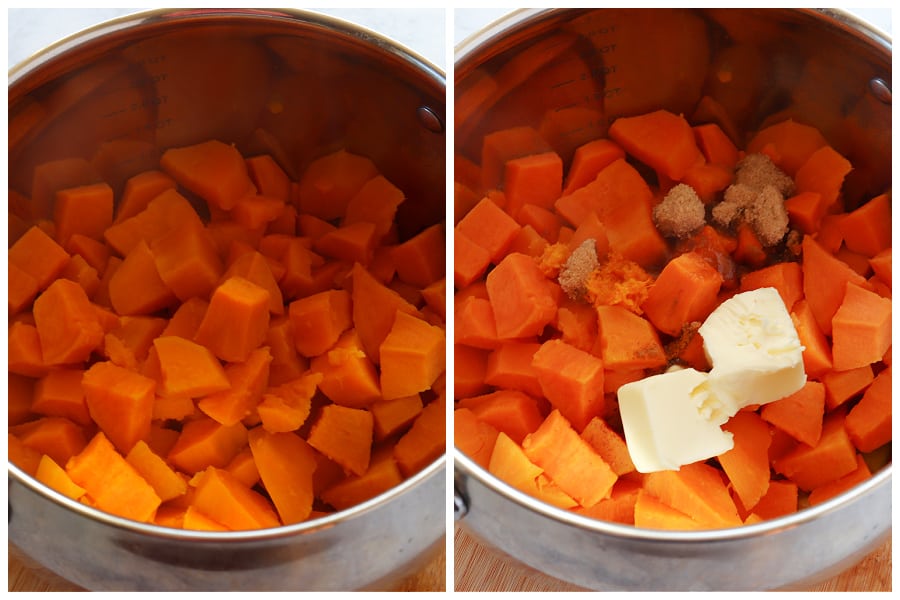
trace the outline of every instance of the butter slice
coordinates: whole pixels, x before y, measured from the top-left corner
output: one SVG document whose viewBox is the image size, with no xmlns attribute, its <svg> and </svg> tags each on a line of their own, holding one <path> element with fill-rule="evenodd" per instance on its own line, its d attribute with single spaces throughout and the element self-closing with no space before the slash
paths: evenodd
<svg viewBox="0 0 900 600">
<path fill-rule="evenodd" d="M 718 401 L 716 410 L 721 410 L 730 417 L 742 408 L 751 405 L 763 405 L 790 395 L 804 386 L 806 379 L 802 356 L 803 349 L 793 323 L 781 297 L 774 288 L 768 287 L 741 293 L 725 301 L 710 314 L 698 331 L 702 338 L 706 354 L 712 369 L 709 374 L 709 391 Z"/>
<path fill-rule="evenodd" d="M 806 378 L 802 357 L 803 348 L 789 314 L 778 292 L 773 288 L 763 288 L 735 295 L 714 310 L 699 329 L 707 357 L 712 367 L 709 373 L 688 369 L 673 370 L 621 386 L 618 391 L 619 407 L 628 449 L 636 469 L 643 473 L 664 470 L 678 470 L 680 466 L 719 455 L 733 448 L 732 435 L 720 427 L 745 406 L 765 404 L 786 397 L 804 386 Z"/>
<path fill-rule="evenodd" d="M 618 391 L 619 407 L 627 445 L 632 461 L 639 472 L 645 473 L 663 470 L 676 470 L 681 466 L 718 455 L 733 447 L 732 434 L 721 429 L 722 420 L 719 412 L 710 410 L 710 402 L 716 402 L 709 392 L 707 374 L 693 369 L 681 369 L 649 377 L 621 386 Z"/>
</svg>

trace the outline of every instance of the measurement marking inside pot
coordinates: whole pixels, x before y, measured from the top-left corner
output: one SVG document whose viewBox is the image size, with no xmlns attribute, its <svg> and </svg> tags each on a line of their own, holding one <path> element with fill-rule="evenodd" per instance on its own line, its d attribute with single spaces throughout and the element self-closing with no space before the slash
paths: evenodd
<svg viewBox="0 0 900 600">
<path fill-rule="evenodd" d="M 168 77 L 168 73 L 160 73 L 158 74 L 148 75 L 142 78 L 134 78 L 121 84 L 116 86 L 98 90 L 92 93 L 99 97 L 114 95 L 134 90 L 140 91 L 144 89 L 152 87 L 167 81 Z"/>
<path fill-rule="evenodd" d="M 167 103 L 168 97 L 163 95 L 147 99 L 140 102 L 133 102 L 126 106 L 112 110 L 105 114 L 101 115 L 101 118 L 106 119 L 112 118 L 127 112 L 133 112 L 163 105 Z"/>
<path fill-rule="evenodd" d="M 112 118 L 116 116 L 124 113 L 128 111 L 124 108 L 120 108 L 112 111 L 103 115 L 101 115 L 101 118 L 106 119 Z"/>
<path fill-rule="evenodd" d="M 133 133 L 137 135 L 152 131 L 159 131 L 171 127 L 174 123 L 174 118 L 167 118 L 162 120 L 152 121 L 140 126 L 134 127 Z"/>
<path fill-rule="evenodd" d="M 159 54 L 157 55 L 151 55 L 138 58 L 134 60 L 134 64 L 139 65 L 152 65 L 159 64 L 166 61 L 167 55 L 165 54 Z"/>
<path fill-rule="evenodd" d="M 593 79 L 598 79 L 617 72 L 617 65 L 600 65 L 591 67 L 587 72 L 581 74 L 582 80 Z"/>
<path fill-rule="evenodd" d="M 613 98 L 619 96 L 624 93 L 624 88 L 620 87 L 616 87 L 595 92 L 589 95 L 585 95 L 582 101 L 575 101 L 559 106 L 554 109 L 555 112 L 559 112 L 567 109 L 574 108 L 580 105 L 590 105 L 603 100 Z"/>
<path fill-rule="evenodd" d="M 589 123 L 589 124 L 561 132 L 561 136 L 573 136 L 581 133 L 587 130 L 592 130 L 596 126 L 593 122 Z"/>
<path fill-rule="evenodd" d="M 602 79 L 603 77 L 617 73 L 617 65 L 600 65 L 594 66 L 583 72 L 577 77 L 558 82 L 554 84 L 550 85 L 550 89 L 557 89 L 569 85 L 578 81 L 586 81 L 590 79 Z M 621 88 L 610 88 L 619 90 Z"/>
<path fill-rule="evenodd" d="M 578 135 L 585 131 L 592 129 L 589 127 L 579 127 L 574 129 L 568 130 L 561 133 L 561 136 L 565 137 L 569 137 Z"/>
<path fill-rule="evenodd" d="M 130 86 L 136 88 L 143 87 L 166 81 L 168 78 L 168 73 L 162 72 L 163 73 L 149 74 L 144 78 L 138 78 L 134 79 L 130 82 Z"/>
<path fill-rule="evenodd" d="M 608 35 L 612 34 L 616 32 L 616 25 L 612 25 L 608 26 L 602 26 L 595 29 L 590 30 L 581 34 L 588 38 L 603 35 Z"/>
</svg>

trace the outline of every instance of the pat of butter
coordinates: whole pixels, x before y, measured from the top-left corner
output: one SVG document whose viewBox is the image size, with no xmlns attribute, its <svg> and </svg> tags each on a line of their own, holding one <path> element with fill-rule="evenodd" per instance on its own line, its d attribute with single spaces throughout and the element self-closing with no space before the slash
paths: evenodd
<svg viewBox="0 0 900 600">
<path fill-rule="evenodd" d="M 778 292 L 774 288 L 768 287 L 738 294 L 722 303 L 705 321 L 698 331 L 703 339 L 705 353 L 712 368 L 709 377 L 709 386 L 730 416 L 748 405 L 762 405 L 782 398 L 800 389 L 807 382 L 802 357 L 803 349 L 791 318 Z"/>
<path fill-rule="evenodd" d="M 745 406 L 766 404 L 792 394 L 805 385 L 806 379 L 802 358 L 803 349 L 789 314 L 775 288 L 764 288 L 738 294 L 718 306 L 698 330 L 703 339 L 705 352 L 712 368 L 709 374 L 690 369 L 673 370 L 621 386 L 618 391 L 619 406 L 627 445 L 633 462 L 639 472 L 678 469 L 682 465 L 716 456 L 734 447 L 731 434 L 722 430 L 720 426 Z"/>
<path fill-rule="evenodd" d="M 709 418 L 708 404 L 711 400 L 707 386 L 708 374 L 692 369 L 680 369 L 629 383 L 618 389 L 619 406 L 627 445 L 633 463 L 638 471 L 644 473 L 663 470 L 677 470 L 680 466 L 720 454 L 733 447 L 732 435 L 719 427 L 723 421 Z"/>
</svg>

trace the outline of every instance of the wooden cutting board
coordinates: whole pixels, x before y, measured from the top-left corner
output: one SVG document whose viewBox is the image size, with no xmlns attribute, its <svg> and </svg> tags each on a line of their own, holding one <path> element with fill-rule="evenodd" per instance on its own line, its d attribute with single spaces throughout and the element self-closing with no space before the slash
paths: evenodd
<svg viewBox="0 0 900 600">
<path fill-rule="evenodd" d="M 506 591 L 584 591 L 584 589 L 548 576 L 508 556 L 481 544 L 457 526 L 455 537 L 454 588 L 458 591 L 478 591 L 483 592 Z M 892 564 L 891 541 L 889 540 L 882 546 L 873 552 L 856 565 L 841 574 L 812 587 L 808 591 L 892 591 Z"/>
<path fill-rule="evenodd" d="M 8 543 L 9 553 L 8 591 L 32 591 L 36 592 L 47 591 L 61 592 L 84 591 L 83 589 L 47 570 L 22 553 L 12 545 Z M 389 591 L 445 591 L 447 586 L 446 569 L 446 552 L 442 546 L 437 555 L 414 574 L 396 583 Z"/>
</svg>

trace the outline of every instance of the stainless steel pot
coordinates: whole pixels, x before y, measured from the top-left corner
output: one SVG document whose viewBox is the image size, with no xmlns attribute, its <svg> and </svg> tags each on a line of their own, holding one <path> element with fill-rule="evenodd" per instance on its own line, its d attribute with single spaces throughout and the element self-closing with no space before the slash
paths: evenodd
<svg viewBox="0 0 900 600">
<path fill-rule="evenodd" d="M 517 11 L 465 40 L 457 48 L 455 68 L 456 154 L 478 163 L 483 135 L 502 128 L 528 124 L 538 129 L 566 162 L 580 143 L 603 136 L 613 119 L 664 107 L 691 117 L 705 95 L 714 99 L 732 115 L 734 141 L 742 147 L 752 132 L 769 122 L 790 117 L 816 126 L 856 167 L 844 186 L 848 205 L 852 207 L 891 187 L 891 40 L 880 32 L 840 11 L 771 9 L 554 9 Z M 888 539 L 891 529 L 891 463 L 884 465 L 870 480 L 827 502 L 785 517 L 746 527 L 698 532 L 654 531 L 590 519 L 541 503 L 498 480 L 456 449 L 454 454 L 456 520 L 472 536 L 551 576 L 591 589 L 660 590 L 740 590 L 802 588 L 847 568 Z"/>
<path fill-rule="evenodd" d="M 407 49 L 371 31 L 321 14 L 294 10 L 211 9 L 186 11 L 164 10 L 141 13 L 105 23 L 60 41 L 9 72 L 9 186 L 30 197 L 34 166 L 56 159 L 82 158 L 93 163 L 117 190 L 129 176 L 154 165 L 162 149 L 216 138 L 236 145 L 245 155 L 268 151 L 295 179 L 311 159 L 341 147 L 367 156 L 408 196 L 397 219 L 401 237 L 445 219 L 444 73 Z M 443 456 L 399 486 L 354 508 L 308 522 L 269 530 L 220 533 L 181 531 L 120 519 L 75 502 L 47 488 L 10 463 L 8 478 L 8 540 L 25 554 L 76 585 L 95 590 L 342 590 L 386 588 L 430 559 L 442 546 L 445 532 L 446 461 Z M 48 205 L 13 206 L 18 221 L 29 222 L 48 216 Z"/>
</svg>

